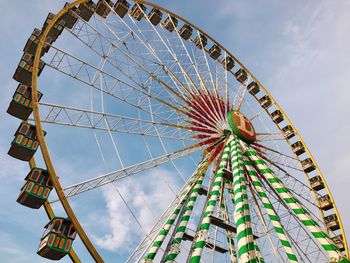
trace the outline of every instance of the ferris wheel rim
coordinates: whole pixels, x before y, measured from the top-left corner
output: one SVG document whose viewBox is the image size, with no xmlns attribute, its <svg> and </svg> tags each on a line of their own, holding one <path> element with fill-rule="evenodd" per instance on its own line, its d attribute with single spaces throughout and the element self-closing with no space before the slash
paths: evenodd
<svg viewBox="0 0 350 263">
<path fill-rule="evenodd" d="M 244 65 L 223 46 L 205 32 L 180 16 L 171 12 L 171 11 L 149 2 L 141 0 L 132 0 L 137 3 L 142 3 L 159 9 L 178 18 L 184 22 L 187 23 L 197 30 L 205 35 L 232 57 L 240 66 L 242 68 L 248 72 L 251 76 L 271 99 L 273 104 L 281 111 L 286 120 L 293 128 L 297 136 L 303 144 L 307 153 L 312 160 L 316 167 L 316 169 L 323 180 L 327 192 L 333 202 L 335 212 L 340 222 L 340 228 L 343 235 L 346 254 L 348 257 L 348 250 L 345 233 L 341 218 L 327 183 L 320 169 L 307 146 L 304 142 L 299 133 L 287 115 L 267 90 Z M 43 48 L 45 41 L 40 41 L 35 55 L 33 67 L 32 89 L 33 109 L 34 118 L 41 150 L 46 164 L 51 176 L 55 176 L 54 185 L 57 192 L 63 189 L 62 188 L 55 172 L 53 164 L 51 159 L 42 128 L 40 116 L 40 112 L 38 100 L 38 75 L 37 77 L 40 59 L 40 54 Z M 44 40 L 52 27 L 60 18 L 63 15 L 72 8 L 82 3 L 88 2 L 88 0 L 78 0 L 71 3 L 61 10 L 50 23 L 43 33 L 43 38 Z M 67 200 L 65 201 L 60 200 L 62 204 L 66 202 L 69 205 L 68 201 L 63 192 L 63 199 Z M 74 220 L 74 211 L 71 209 L 73 213 L 69 212 Z M 81 233 L 84 237 L 85 231 L 83 228 Z M 79 226 L 80 224 L 77 218 L 76 224 Z M 94 255 L 98 258 L 98 252 Z M 309 177 L 305 174 L 308 180 Z M 95 246 L 91 243 L 92 247 Z"/>
<path fill-rule="evenodd" d="M 49 32 L 56 22 L 66 13 L 72 8 L 78 5 L 89 1 L 87 0 L 77 0 L 68 5 L 58 12 L 50 22 L 47 27 L 43 32 L 43 36 L 39 42 L 35 55 L 33 65 L 32 90 L 33 112 L 37 135 L 44 161 L 51 178 L 54 187 L 62 205 L 75 227 L 79 235 L 87 249 L 93 258 L 98 262 L 103 262 L 103 260 L 92 243 L 82 227 L 74 212 L 65 196 L 58 178 L 55 171 L 49 152 L 44 135 L 41 122 L 40 115 L 38 100 L 38 74 L 40 59 L 40 55 L 44 46 L 45 40 Z"/>
</svg>

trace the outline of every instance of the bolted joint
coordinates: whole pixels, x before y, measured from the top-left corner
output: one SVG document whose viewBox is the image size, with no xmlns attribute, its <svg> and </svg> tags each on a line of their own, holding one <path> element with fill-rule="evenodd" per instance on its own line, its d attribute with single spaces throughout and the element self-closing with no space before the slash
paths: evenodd
<svg viewBox="0 0 350 263">
<path fill-rule="evenodd" d="M 153 261 L 153 260 L 145 258 L 140 262 L 143 263 L 152 263 Z"/>
<path fill-rule="evenodd" d="M 170 253 L 175 254 L 179 254 L 180 252 L 180 244 L 176 243 L 172 244 L 171 244 L 170 248 L 169 252 L 170 250 Z"/>
</svg>

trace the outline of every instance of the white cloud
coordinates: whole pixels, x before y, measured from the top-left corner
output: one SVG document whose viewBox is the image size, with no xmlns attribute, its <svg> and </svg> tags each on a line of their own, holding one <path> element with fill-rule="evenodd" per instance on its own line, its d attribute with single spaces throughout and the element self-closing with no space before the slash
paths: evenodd
<svg viewBox="0 0 350 263">
<path fill-rule="evenodd" d="M 28 258 L 27 253 L 32 253 L 28 251 L 26 253 L 22 248 L 17 245 L 19 244 L 15 242 L 11 236 L 5 233 L 1 233 L 0 236 L 0 242 L 1 244 L 0 249 L 0 253 L 2 256 L 2 260 L 10 260 L 6 262 L 9 262 L 15 258 L 16 258 L 16 262 L 33 262 L 30 260 L 34 258 L 29 257 Z"/>
<path fill-rule="evenodd" d="M 146 233 L 151 229 L 157 218 L 170 203 L 174 196 L 167 185 L 169 183 L 176 188 L 175 180 L 171 178 L 171 173 L 167 170 L 156 168 L 144 175 L 139 175 L 141 180 L 127 179 L 117 184 L 118 189 Z M 138 241 L 144 236 L 140 227 L 118 194 L 115 188 L 111 186 L 104 191 L 107 212 L 105 218 L 103 215 L 103 223 L 107 225 L 106 229 L 107 233 L 100 235 L 95 234 L 96 244 L 104 249 L 121 253 L 129 251 L 136 246 Z"/>
<path fill-rule="evenodd" d="M 339 1 L 333 2 L 323 1 L 314 6 L 310 5 L 285 24 L 285 32 L 289 33 L 285 40 L 285 45 L 281 45 L 281 49 L 276 51 L 280 59 L 280 69 L 275 65 L 275 72 L 270 77 L 275 97 L 291 118 L 310 148 L 323 172 L 335 199 L 347 233 L 350 229 L 350 216 L 347 206 L 348 197 L 346 193 L 349 181 L 347 164 L 349 160 L 348 148 L 350 144 L 347 138 L 349 133 L 350 126 L 346 121 L 350 113 L 349 100 L 350 94 L 348 87 L 350 82 L 350 76 L 348 72 L 350 68 L 349 56 L 350 37 L 347 33 L 350 29 L 348 18 L 350 14 L 349 1 Z"/>
<path fill-rule="evenodd" d="M 106 222 L 110 227 L 110 232 L 101 237 L 96 238 L 97 245 L 105 249 L 110 250 L 115 250 L 121 248 L 128 248 L 128 237 L 133 226 L 130 223 L 130 218 L 126 217 L 121 211 L 123 211 L 123 202 L 116 196 L 115 191 L 111 188 L 107 189 L 105 192 L 106 205 L 107 213 L 107 217 Z"/>
</svg>

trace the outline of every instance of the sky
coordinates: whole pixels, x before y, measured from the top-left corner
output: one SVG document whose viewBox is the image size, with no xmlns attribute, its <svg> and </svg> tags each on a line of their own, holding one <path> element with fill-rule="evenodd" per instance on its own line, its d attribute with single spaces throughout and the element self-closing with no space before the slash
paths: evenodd
<svg viewBox="0 0 350 263">
<path fill-rule="evenodd" d="M 350 2 L 345 0 L 323 1 L 310 0 L 306 1 L 248 0 L 219 0 L 215 1 L 201 0 L 185 1 L 185 0 L 152 1 L 169 9 L 187 19 L 220 42 L 238 58 L 264 85 L 271 93 L 293 122 L 313 154 L 327 181 L 342 217 L 346 232 L 350 238 L 350 216 L 348 190 L 350 179 L 347 165 L 350 160 L 350 141 L 347 137 L 350 133 L 350 124 L 347 120 L 350 113 L 349 99 L 350 67 Z M 57 12 L 65 1 L 35 0 L 16 0 L 10 1 L 0 0 L 0 16 L 2 20 L 0 27 L 1 41 L 0 78 L 2 85 L 2 95 L 0 99 L 0 135 L 0 177 L 3 182 L 0 187 L 0 253 L 2 262 L 47 262 L 35 254 L 43 228 L 47 221 L 44 211 L 33 211 L 20 206 L 15 201 L 28 169 L 27 164 L 8 157 L 7 152 L 14 132 L 19 122 L 5 113 L 16 86 L 12 76 L 21 55 L 22 49 L 33 28 L 41 26 L 48 12 Z M 91 230 L 95 221 L 109 226 L 110 234 L 103 229 L 92 231 L 93 239 L 102 250 L 109 262 L 116 256 L 115 251 L 123 245 L 133 243 L 127 236 L 134 231 L 133 226 L 124 221 L 124 233 L 120 231 L 115 222 L 122 222 L 124 218 L 118 218 L 122 203 L 113 199 L 109 193 L 112 188 L 100 192 L 101 197 L 106 203 L 106 214 L 104 218 L 97 218 L 95 214 L 87 215 L 80 211 L 87 218 L 85 222 Z M 162 199 L 165 204 L 158 204 L 157 210 L 163 208 L 169 200 L 164 197 L 161 192 L 154 192 L 151 200 Z M 150 217 L 149 211 L 142 210 L 138 200 L 133 200 L 134 206 L 140 208 L 139 216 Z M 91 262 L 82 248 L 81 243 L 77 242 L 76 249 L 81 252 L 84 262 Z M 159 170 L 170 183 L 177 184 L 167 170 Z M 131 188 L 123 184 L 119 190 L 126 194 Z M 87 195 L 85 203 L 93 202 L 92 196 Z M 63 159 L 61 170 L 69 170 Z M 138 192 L 138 184 L 133 184 L 133 192 Z M 158 189 L 164 187 L 160 181 Z M 149 178 L 155 176 L 150 173 Z"/>
</svg>

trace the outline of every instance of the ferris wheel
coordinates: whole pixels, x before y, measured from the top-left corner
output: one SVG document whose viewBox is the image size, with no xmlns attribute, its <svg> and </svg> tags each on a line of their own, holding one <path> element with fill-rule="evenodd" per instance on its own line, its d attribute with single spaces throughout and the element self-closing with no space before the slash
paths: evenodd
<svg viewBox="0 0 350 263">
<path fill-rule="evenodd" d="M 48 15 L 41 29 L 34 29 L 23 49 L 23 55 L 13 77 L 19 83 L 7 112 L 22 121 L 14 136 L 9 152 L 14 158 L 29 162 L 30 170 L 17 200 L 20 204 L 35 209 L 43 207 L 50 219 L 38 244 L 38 255 L 57 261 L 67 255 L 74 262 L 81 262 L 73 247 L 74 240 L 78 237 L 95 262 L 103 262 L 103 244 L 124 240 L 125 244 L 116 247 L 128 252 L 124 262 L 349 262 L 349 253 L 344 228 L 334 200 L 325 179 L 306 145 L 286 114 L 268 91 L 232 53 L 206 33 L 188 21 L 166 9 L 145 1 L 79 0 L 66 4 L 60 12 Z M 121 202 L 109 219 L 121 223 L 129 220 L 133 225 L 122 238 L 121 226 L 110 225 L 106 232 L 114 230 L 115 238 L 95 239 L 96 234 L 81 214 L 93 214 L 101 224 L 106 213 L 96 201 L 108 197 L 112 205 L 113 196 Z M 161 204 L 169 201 L 164 211 L 160 211 Z M 68 160 L 70 169 L 61 165 Z M 58 208 L 58 204 L 63 207 L 65 214 Z M 126 243 L 126 235 L 131 236 Z"/>
</svg>

